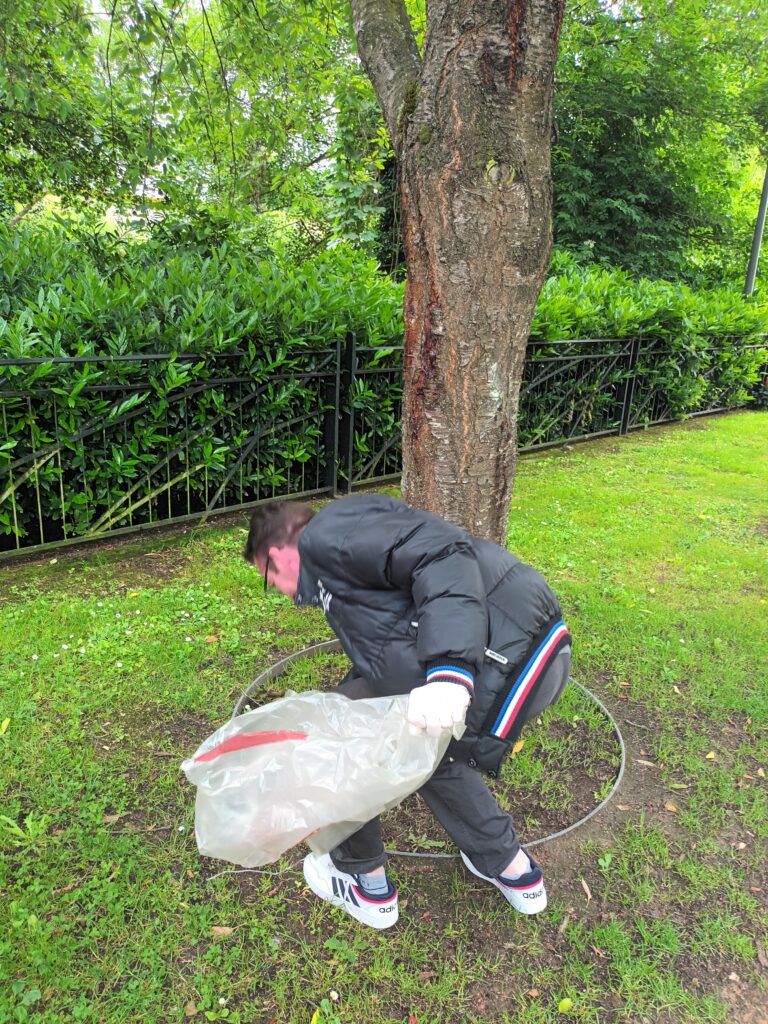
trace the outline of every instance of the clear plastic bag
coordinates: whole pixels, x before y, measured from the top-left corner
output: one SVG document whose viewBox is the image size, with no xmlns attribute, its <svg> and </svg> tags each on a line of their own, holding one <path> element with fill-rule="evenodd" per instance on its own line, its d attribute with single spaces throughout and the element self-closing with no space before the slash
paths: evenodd
<svg viewBox="0 0 768 1024">
<path fill-rule="evenodd" d="M 436 737 L 413 732 L 406 719 L 408 696 L 352 700 L 338 693 L 311 692 L 300 694 L 289 691 L 282 699 L 232 720 L 203 742 L 193 757 L 181 764 L 187 777 L 197 788 L 195 830 L 200 853 L 251 868 L 269 863 L 303 840 L 316 852 L 327 853 L 369 820 L 396 805 L 430 778 L 445 752 L 452 735 L 447 729 Z"/>
</svg>

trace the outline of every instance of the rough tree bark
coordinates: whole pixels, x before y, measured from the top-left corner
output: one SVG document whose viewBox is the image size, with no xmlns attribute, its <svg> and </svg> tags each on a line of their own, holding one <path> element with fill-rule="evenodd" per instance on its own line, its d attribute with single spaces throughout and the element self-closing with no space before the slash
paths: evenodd
<svg viewBox="0 0 768 1024">
<path fill-rule="evenodd" d="M 424 55 L 420 56 L 402 0 L 351 0 L 359 54 L 376 92 L 398 160 L 408 276 L 405 300 L 405 370 L 403 495 L 408 502 L 438 513 L 480 535 L 504 544 L 516 457 L 516 423 L 521 376 L 530 322 L 550 258 L 552 197 L 550 157 L 553 76 L 565 0 L 429 0 Z"/>
</svg>

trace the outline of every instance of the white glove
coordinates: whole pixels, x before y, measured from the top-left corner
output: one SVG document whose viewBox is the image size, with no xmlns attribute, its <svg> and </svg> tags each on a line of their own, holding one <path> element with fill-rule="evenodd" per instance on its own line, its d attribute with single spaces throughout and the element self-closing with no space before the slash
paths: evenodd
<svg viewBox="0 0 768 1024">
<path fill-rule="evenodd" d="M 430 736 L 435 736 L 445 729 L 453 729 L 455 725 L 463 723 L 470 701 L 469 689 L 460 684 L 439 681 L 419 686 L 410 691 L 407 712 L 407 720 L 414 728 L 410 731 L 425 730 Z"/>
</svg>

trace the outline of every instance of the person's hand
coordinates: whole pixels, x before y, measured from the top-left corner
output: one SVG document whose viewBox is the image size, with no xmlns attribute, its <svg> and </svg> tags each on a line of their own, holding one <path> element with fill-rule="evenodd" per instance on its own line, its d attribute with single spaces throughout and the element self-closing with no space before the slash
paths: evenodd
<svg viewBox="0 0 768 1024">
<path fill-rule="evenodd" d="M 463 723 L 470 701 L 470 693 L 464 685 L 447 682 L 434 682 L 419 686 L 410 691 L 407 712 L 407 721 L 417 730 L 426 730 L 427 734 L 435 736 L 445 729 L 452 729 L 456 724 Z"/>
</svg>

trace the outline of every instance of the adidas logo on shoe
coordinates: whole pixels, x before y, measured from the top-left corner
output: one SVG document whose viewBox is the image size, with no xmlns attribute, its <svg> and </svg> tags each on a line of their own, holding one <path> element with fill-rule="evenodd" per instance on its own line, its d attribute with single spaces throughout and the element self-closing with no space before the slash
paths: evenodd
<svg viewBox="0 0 768 1024">
<path fill-rule="evenodd" d="M 354 918 L 362 923 L 374 928 L 381 929 L 391 927 L 397 922 L 399 914 L 397 889 L 389 882 L 387 894 L 381 897 L 368 893 L 358 882 L 354 876 L 340 871 L 334 866 L 328 854 L 321 855 L 313 853 L 307 856 L 303 863 L 303 871 L 306 883 L 318 897 L 342 908 Z"/>
<path fill-rule="evenodd" d="M 547 905 L 547 900 L 541 867 L 529 856 L 531 864 L 531 870 L 517 879 L 505 879 L 501 877 L 493 877 L 482 874 L 472 863 L 466 855 L 460 851 L 461 857 L 465 865 L 472 874 L 489 882 L 502 892 L 506 899 L 515 909 L 524 914 L 533 915 L 543 911 Z"/>
</svg>

